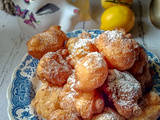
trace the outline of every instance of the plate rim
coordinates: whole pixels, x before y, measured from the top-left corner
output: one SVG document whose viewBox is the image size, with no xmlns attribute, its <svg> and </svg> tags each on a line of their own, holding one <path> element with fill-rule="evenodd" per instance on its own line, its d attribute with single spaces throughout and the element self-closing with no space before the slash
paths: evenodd
<svg viewBox="0 0 160 120">
<path fill-rule="evenodd" d="M 11 110 L 11 105 L 12 107 L 10 99 L 11 97 L 10 90 L 11 92 L 12 84 L 13 80 L 16 73 L 18 69 L 22 62 L 23 61 L 25 60 L 26 56 L 30 55 L 27 53 L 22 57 L 21 61 L 14 69 L 11 76 L 11 80 L 7 88 L 6 94 L 8 106 L 7 107 L 7 112 L 9 119 L 10 120 L 12 120 L 11 114 L 12 114 L 10 110 Z"/>
</svg>

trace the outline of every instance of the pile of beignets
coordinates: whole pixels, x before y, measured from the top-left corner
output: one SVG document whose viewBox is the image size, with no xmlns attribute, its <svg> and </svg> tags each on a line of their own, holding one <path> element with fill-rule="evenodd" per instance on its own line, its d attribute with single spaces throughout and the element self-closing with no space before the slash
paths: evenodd
<svg viewBox="0 0 160 120">
<path fill-rule="evenodd" d="M 91 34 L 84 31 L 79 37 L 73 38 L 67 38 L 66 34 L 62 31 L 60 26 L 51 26 L 49 29 L 32 37 L 27 43 L 28 53 L 35 58 L 39 60 L 36 73 L 39 79 L 43 82 L 43 86 L 38 90 L 35 97 L 31 102 L 32 105 L 37 113 L 48 120 L 124 120 L 126 119 L 131 120 L 156 120 L 160 115 L 160 98 L 158 94 L 152 91 L 148 91 L 152 86 L 153 81 L 150 72 L 148 60 L 148 57 L 143 48 L 139 46 L 135 40 L 131 38 L 131 34 L 127 34 L 123 29 L 118 29 L 111 31 L 106 31 L 97 37 L 95 38 L 91 38 Z"/>
</svg>

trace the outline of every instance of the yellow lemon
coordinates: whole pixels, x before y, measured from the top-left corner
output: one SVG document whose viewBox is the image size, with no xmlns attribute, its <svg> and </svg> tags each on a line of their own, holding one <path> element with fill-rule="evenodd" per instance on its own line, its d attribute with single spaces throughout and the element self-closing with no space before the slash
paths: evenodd
<svg viewBox="0 0 160 120">
<path fill-rule="evenodd" d="M 108 9 L 110 7 L 117 5 L 123 5 L 128 6 L 128 7 L 132 4 L 133 0 L 101 0 L 101 4 L 104 9 Z"/>
<path fill-rule="evenodd" d="M 104 11 L 101 17 L 101 24 L 100 29 L 105 30 L 114 30 L 116 28 L 123 28 L 127 31 L 125 32 L 129 32 L 132 28 L 134 26 L 135 20 L 135 16 L 133 12 L 130 8 L 126 7 L 127 6 L 117 5 L 119 6 L 115 6 L 111 7 Z"/>
</svg>

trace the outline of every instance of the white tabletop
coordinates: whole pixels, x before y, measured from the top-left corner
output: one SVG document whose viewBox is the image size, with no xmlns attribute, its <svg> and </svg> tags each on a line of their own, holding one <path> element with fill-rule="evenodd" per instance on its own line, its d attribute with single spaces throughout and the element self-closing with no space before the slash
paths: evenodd
<svg viewBox="0 0 160 120">
<path fill-rule="evenodd" d="M 8 14 L 3 11 L 0 11 L 0 113 L 1 119 L 5 120 L 9 120 L 7 113 L 7 104 L 8 106 L 6 95 L 7 88 L 11 81 L 11 76 L 14 69 L 20 62 L 22 58 L 27 52 L 27 50 L 26 43 L 29 39 L 22 34 L 17 21 L 16 17 L 12 16 Z M 154 53 L 160 58 L 160 39 L 159 34 L 160 36 L 160 30 L 155 28 L 151 23 L 149 20 L 148 11 L 150 0 L 134 0 L 134 2 L 131 8 L 134 12 L 136 16 L 136 21 L 134 27 L 131 31 L 132 35 L 135 40 L 141 44 L 143 44 L 146 48 Z M 91 14 L 93 19 L 89 21 L 80 23 L 74 28 L 77 29 L 99 29 L 100 23 L 100 17 L 103 11 L 103 9 L 100 4 L 100 0 L 92 0 L 91 7 Z"/>
</svg>

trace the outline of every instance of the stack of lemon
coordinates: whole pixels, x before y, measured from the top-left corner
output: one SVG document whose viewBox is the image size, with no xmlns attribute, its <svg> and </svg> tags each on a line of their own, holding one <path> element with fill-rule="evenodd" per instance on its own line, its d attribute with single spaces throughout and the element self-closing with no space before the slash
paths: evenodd
<svg viewBox="0 0 160 120">
<path fill-rule="evenodd" d="M 132 3 L 133 0 L 101 0 L 101 4 L 104 9 L 106 9 L 103 13 L 101 17 L 101 25 L 100 29 L 105 30 L 114 30 L 116 28 L 123 28 L 128 32 L 133 28 L 135 21 L 135 16 L 132 10 L 129 8 Z"/>
</svg>

